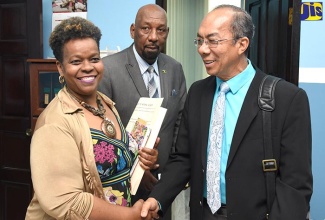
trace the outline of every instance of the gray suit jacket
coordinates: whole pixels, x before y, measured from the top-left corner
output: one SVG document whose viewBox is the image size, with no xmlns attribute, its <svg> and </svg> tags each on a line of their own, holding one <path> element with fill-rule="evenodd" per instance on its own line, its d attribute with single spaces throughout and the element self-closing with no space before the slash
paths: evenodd
<svg viewBox="0 0 325 220">
<path fill-rule="evenodd" d="M 124 126 L 126 126 L 140 97 L 149 97 L 145 84 L 141 75 L 139 66 L 136 59 L 131 45 L 129 48 L 117 53 L 103 58 L 103 60 L 105 67 L 105 72 L 102 80 L 99 86 L 99 90 L 113 100 L 116 104 L 117 109 Z M 186 87 L 186 83 L 182 67 L 182 65 L 174 59 L 162 53 L 158 57 L 158 63 L 161 91 L 161 95 L 164 99 L 161 107 L 167 108 L 167 113 L 164 120 L 159 134 L 160 142 L 158 148 L 159 153 L 158 157 L 158 161 L 160 165 L 158 172 L 162 172 L 161 171 L 167 161 L 170 152 L 174 143 L 180 121 L 181 114 L 185 101 L 187 92 Z"/>
</svg>

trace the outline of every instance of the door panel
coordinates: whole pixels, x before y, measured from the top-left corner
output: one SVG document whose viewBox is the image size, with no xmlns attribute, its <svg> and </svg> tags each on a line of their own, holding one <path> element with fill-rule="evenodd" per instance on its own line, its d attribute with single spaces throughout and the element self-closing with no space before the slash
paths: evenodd
<svg viewBox="0 0 325 220">
<path fill-rule="evenodd" d="M 26 130 L 31 127 L 30 116 L 29 75 L 26 64 L 27 58 L 42 58 L 42 41 L 41 18 L 42 0 L 0 0 L 0 196 L 0 220 L 19 220 L 24 219 L 27 207 L 30 201 L 33 192 L 30 174 L 29 155 L 30 137 L 26 135 Z"/>
<path fill-rule="evenodd" d="M 27 84 L 25 81 L 26 76 L 25 69 L 25 63 L 24 59 L 12 58 L 2 58 L 2 68 L 3 74 L 2 76 L 5 80 L 5 84 L 3 88 L 3 116 L 8 117 L 28 117 L 29 115 L 28 99 L 26 99 L 26 92 L 28 92 Z M 12 129 L 16 129 L 20 130 L 22 128 L 18 127 Z"/>
<path fill-rule="evenodd" d="M 252 61 L 255 64 L 266 73 L 280 77 L 295 84 L 298 83 L 299 52 L 300 36 L 300 0 L 246 0 L 245 4 L 245 8 L 251 15 L 256 28 L 254 37 L 250 47 L 249 57 Z"/>
</svg>

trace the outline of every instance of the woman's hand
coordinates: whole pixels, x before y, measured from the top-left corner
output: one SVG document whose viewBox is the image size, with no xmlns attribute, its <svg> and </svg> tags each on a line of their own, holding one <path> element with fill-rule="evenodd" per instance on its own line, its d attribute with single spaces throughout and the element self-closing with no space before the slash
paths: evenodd
<svg viewBox="0 0 325 220">
<path fill-rule="evenodd" d="M 159 219 L 159 214 L 158 216 L 156 209 L 155 211 L 149 210 L 148 211 L 148 215 L 144 217 L 143 218 L 140 214 L 142 207 L 144 203 L 145 202 L 141 199 L 137 201 L 131 208 L 134 213 L 132 220 L 133 219 L 139 220 L 137 219 L 146 220 Z"/>
<path fill-rule="evenodd" d="M 148 198 L 142 205 L 141 216 L 144 219 L 151 219 L 149 218 L 155 219 L 159 219 L 159 215 L 158 214 L 159 208 L 158 201 L 156 199 L 152 198 Z"/>
<path fill-rule="evenodd" d="M 153 149 L 147 148 L 141 148 L 138 153 L 139 153 L 139 161 L 140 165 L 143 169 L 148 170 L 157 169 L 159 166 L 159 164 L 156 164 L 158 159 L 158 152 L 157 148 L 160 140 L 159 136 L 156 140 L 155 144 Z"/>
</svg>

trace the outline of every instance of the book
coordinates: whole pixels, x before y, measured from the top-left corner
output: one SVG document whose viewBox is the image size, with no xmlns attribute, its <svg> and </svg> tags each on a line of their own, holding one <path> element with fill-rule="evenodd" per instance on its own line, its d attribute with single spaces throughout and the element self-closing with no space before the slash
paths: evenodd
<svg viewBox="0 0 325 220">
<path fill-rule="evenodd" d="M 146 141 L 142 140 L 141 147 L 153 148 L 156 140 L 158 136 L 161 126 L 167 111 L 167 109 L 160 106 L 162 105 L 163 98 L 153 98 L 141 97 L 138 102 L 135 108 L 127 126 L 126 129 L 132 136 L 132 132 L 136 132 L 137 129 L 144 129 L 147 127 L 146 133 L 149 131 L 148 136 Z M 131 170 L 131 194 L 135 195 L 137 191 L 144 173 L 145 171 L 140 165 L 136 159 Z"/>
</svg>

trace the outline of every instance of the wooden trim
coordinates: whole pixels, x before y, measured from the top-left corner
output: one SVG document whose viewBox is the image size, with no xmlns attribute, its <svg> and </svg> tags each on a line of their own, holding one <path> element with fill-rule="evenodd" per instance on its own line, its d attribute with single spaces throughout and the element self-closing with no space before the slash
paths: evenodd
<svg viewBox="0 0 325 220">
<path fill-rule="evenodd" d="M 156 0 L 156 4 L 160 6 L 167 12 L 167 0 Z"/>
<path fill-rule="evenodd" d="M 41 100 L 39 91 L 41 86 L 40 83 L 39 74 L 48 72 L 51 73 L 56 73 L 57 71 L 58 75 L 59 75 L 55 59 L 28 59 L 27 61 L 30 78 L 30 103 L 31 123 L 31 127 L 32 131 L 34 130 L 37 118 L 40 115 L 44 109 L 44 107 L 40 105 L 40 100 Z"/>
<path fill-rule="evenodd" d="M 293 84 L 298 85 L 299 79 L 299 67 L 300 47 L 300 41 L 301 21 L 301 14 L 300 10 L 301 4 L 301 0 L 293 1 L 293 14 L 292 29 L 292 33 L 291 38 L 292 36 L 291 43 L 292 41 L 291 53 L 290 74 L 290 82 L 295 83 Z"/>
</svg>

